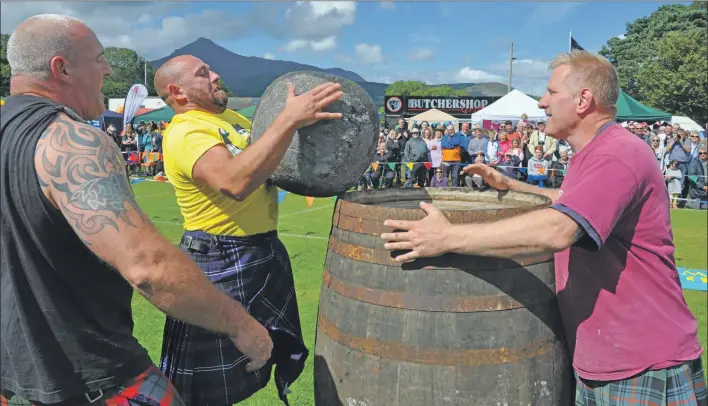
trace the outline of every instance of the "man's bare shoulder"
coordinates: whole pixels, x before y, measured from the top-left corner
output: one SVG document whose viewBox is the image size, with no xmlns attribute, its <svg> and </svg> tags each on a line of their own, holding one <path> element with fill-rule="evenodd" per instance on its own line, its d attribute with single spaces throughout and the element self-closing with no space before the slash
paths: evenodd
<svg viewBox="0 0 708 406">
<path fill-rule="evenodd" d="M 106 226 L 118 228 L 120 223 L 135 225 L 135 220 L 143 217 L 133 195 L 126 175 L 124 161 L 116 144 L 109 136 L 93 126 L 73 120 L 64 114 L 59 114 L 55 120 L 38 140 L 35 152 L 35 166 L 39 182 L 47 198 L 69 218 L 75 221 L 77 230 L 87 235 L 99 232 Z"/>
</svg>

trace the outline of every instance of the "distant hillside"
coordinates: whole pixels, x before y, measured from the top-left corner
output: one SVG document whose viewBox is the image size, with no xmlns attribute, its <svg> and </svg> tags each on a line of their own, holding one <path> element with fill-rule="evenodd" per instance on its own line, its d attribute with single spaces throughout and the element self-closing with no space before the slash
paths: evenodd
<svg viewBox="0 0 708 406">
<path fill-rule="evenodd" d="M 205 38 L 199 39 L 175 51 L 163 58 L 151 62 L 156 69 L 166 61 L 176 56 L 188 54 L 196 56 L 210 65 L 213 70 L 218 72 L 224 82 L 238 97 L 260 97 L 269 84 L 278 77 L 289 72 L 303 70 L 309 70 L 325 72 L 350 79 L 360 84 L 372 97 L 378 106 L 382 106 L 387 83 L 368 82 L 357 73 L 339 68 L 331 68 L 325 69 L 295 62 L 243 56 L 230 51 Z M 498 83 L 460 83 L 450 84 L 453 88 L 466 90 L 471 96 L 500 96 L 506 94 L 506 86 Z"/>
</svg>

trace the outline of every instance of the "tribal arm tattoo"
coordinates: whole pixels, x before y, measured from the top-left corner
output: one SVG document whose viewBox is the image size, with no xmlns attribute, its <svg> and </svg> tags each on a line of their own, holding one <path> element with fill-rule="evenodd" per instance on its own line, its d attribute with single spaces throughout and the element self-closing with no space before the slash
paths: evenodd
<svg viewBox="0 0 708 406">
<path fill-rule="evenodd" d="M 35 153 L 35 164 L 39 182 L 44 192 L 57 206 L 82 240 L 89 245 L 93 245 L 100 238 L 114 238 L 126 229 L 137 228 L 148 221 L 136 201 L 126 176 L 124 160 L 115 143 L 99 130 L 85 124 L 73 121 L 60 114 L 38 141 Z M 109 234 L 104 232 L 110 228 Z"/>
</svg>

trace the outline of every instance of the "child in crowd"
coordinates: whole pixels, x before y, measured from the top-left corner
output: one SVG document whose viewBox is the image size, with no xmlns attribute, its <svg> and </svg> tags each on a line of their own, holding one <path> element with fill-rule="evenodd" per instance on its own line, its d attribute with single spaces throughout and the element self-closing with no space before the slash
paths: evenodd
<svg viewBox="0 0 708 406">
<path fill-rule="evenodd" d="M 684 181 L 683 175 L 678 166 L 678 161 L 672 160 L 667 167 L 664 173 L 665 178 L 667 185 L 668 192 L 670 196 L 671 204 L 674 209 L 678 208 L 678 199 L 681 194 Z"/>
</svg>

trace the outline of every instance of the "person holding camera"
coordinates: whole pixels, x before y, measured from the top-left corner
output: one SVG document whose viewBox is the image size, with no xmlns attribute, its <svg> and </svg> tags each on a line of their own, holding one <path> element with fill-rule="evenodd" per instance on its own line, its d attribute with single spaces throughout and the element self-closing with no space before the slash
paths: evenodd
<svg viewBox="0 0 708 406">
<path fill-rule="evenodd" d="M 534 156 L 534 152 L 537 146 L 542 146 L 542 158 L 548 161 L 552 160 L 554 154 L 558 147 L 558 141 L 552 137 L 545 135 L 545 122 L 539 122 L 539 129 L 531 133 L 529 138 L 528 149 L 529 156 Z"/>
</svg>

